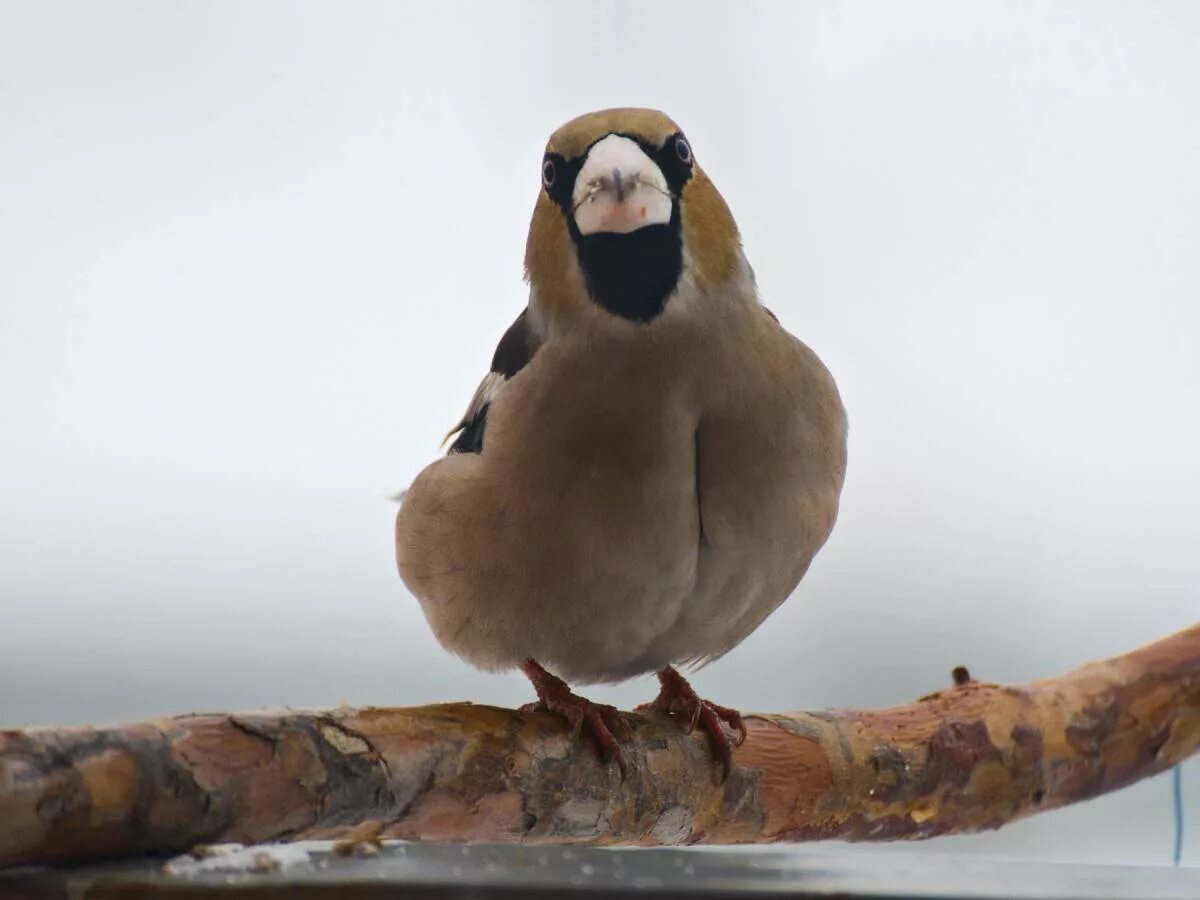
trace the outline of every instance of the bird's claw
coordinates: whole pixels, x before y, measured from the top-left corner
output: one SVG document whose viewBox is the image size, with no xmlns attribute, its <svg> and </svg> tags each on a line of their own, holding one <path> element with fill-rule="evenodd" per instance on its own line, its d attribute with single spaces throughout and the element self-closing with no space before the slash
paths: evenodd
<svg viewBox="0 0 1200 900">
<path fill-rule="evenodd" d="M 657 698 L 650 703 L 641 705 L 636 709 L 655 711 L 686 722 L 686 732 L 691 733 L 699 724 L 708 736 L 713 758 L 722 766 L 722 782 L 727 779 L 732 768 L 732 748 L 745 742 L 747 732 L 743 718 L 737 710 L 725 707 L 700 698 L 684 678 L 673 668 L 669 667 L 659 672 L 659 676 L 662 687 Z M 731 740 L 725 729 L 726 724 L 735 734 L 735 738 Z"/>
<path fill-rule="evenodd" d="M 566 719 L 572 728 L 573 739 L 578 739 L 585 729 L 597 745 L 602 757 L 617 764 L 623 782 L 627 776 L 627 766 L 619 743 L 631 737 L 631 728 L 625 716 L 613 706 L 593 702 L 572 692 L 562 680 L 542 670 L 535 674 L 527 671 L 539 696 L 538 701 L 524 705 L 522 711 L 551 713 Z"/>
</svg>

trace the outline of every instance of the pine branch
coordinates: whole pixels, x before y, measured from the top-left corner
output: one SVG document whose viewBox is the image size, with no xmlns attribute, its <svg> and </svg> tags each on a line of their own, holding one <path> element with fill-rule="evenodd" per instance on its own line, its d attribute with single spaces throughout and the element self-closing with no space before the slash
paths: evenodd
<svg viewBox="0 0 1200 900">
<path fill-rule="evenodd" d="M 112 728 L 47 728 L 0 731 L 0 865 L 79 861 L 185 850 L 201 843 L 342 836 L 351 831 L 414 839 L 653 844 L 797 841 L 833 838 L 879 841 L 991 829 L 1033 813 L 1088 799 L 1169 769 L 1200 747 L 1200 624 L 1139 650 L 1050 679 L 1016 687 L 978 682 L 956 672 L 956 685 L 907 705 L 878 711 L 765 714 L 748 717 L 749 738 L 737 751 L 732 776 L 721 785 L 702 736 L 658 717 L 632 716 L 635 734 L 626 747 L 630 777 L 624 782 L 555 717 L 464 704 L 392 709 L 377 708 L 194 715 Z"/>
</svg>

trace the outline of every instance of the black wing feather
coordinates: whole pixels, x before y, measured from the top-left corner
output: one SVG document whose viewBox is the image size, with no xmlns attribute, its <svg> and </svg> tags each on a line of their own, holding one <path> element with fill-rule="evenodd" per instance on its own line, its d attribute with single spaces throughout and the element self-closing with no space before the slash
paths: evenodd
<svg viewBox="0 0 1200 900">
<path fill-rule="evenodd" d="M 527 309 L 522 311 L 512 325 L 508 328 L 498 344 L 491 363 L 491 371 L 503 375 L 506 379 L 510 378 L 523 368 L 532 357 L 536 349 L 532 334 L 528 326 Z"/>
<path fill-rule="evenodd" d="M 477 390 L 463 418 L 450 434 L 458 434 L 448 451 L 450 453 L 482 453 L 487 416 L 491 402 L 504 384 L 527 364 L 537 350 L 538 338 L 529 325 L 527 310 L 523 310 L 502 337 L 493 356 L 489 374 Z"/>
</svg>

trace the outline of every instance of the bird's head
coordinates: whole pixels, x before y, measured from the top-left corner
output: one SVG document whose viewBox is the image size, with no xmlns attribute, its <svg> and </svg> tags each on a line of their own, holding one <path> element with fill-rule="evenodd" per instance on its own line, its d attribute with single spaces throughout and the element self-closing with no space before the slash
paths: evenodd
<svg viewBox="0 0 1200 900">
<path fill-rule="evenodd" d="M 686 283 L 703 294 L 718 290 L 741 269 L 742 259 L 737 227 L 722 197 L 698 165 L 691 146 L 677 125 L 661 112 L 644 109 L 611 109 L 584 115 L 565 124 L 550 137 L 541 164 L 541 190 L 534 212 L 526 249 L 526 274 L 538 303 L 548 315 L 567 314 L 582 304 L 595 304 L 614 315 L 642 323 L 655 319 Z"/>
</svg>

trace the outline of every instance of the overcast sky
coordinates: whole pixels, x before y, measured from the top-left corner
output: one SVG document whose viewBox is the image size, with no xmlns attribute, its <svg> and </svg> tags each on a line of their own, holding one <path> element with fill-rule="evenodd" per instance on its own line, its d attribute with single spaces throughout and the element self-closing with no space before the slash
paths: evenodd
<svg viewBox="0 0 1200 900">
<path fill-rule="evenodd" d="M 566 118 L 606 105 L 655 105 L 675 117 L 737 217 L 766 302 L 833 370 L 851 417 L 850 466 L 839 527 L 794 597 L 740 648 L 693 679 L 701 693 L 743 710 L 892 705 L 945 685 L 959 662 L 983 679 L 1021 682 L 1128 649 L 1200 620 L 1200 251 L 1200 5 L 1090 3 L 522 4 L 239 2 L 4 3 L 0 21 L 0 724 L 110 721 L 203 709 L 454 700 L 515 704 L 533 697 L 521 677 L 481 674 L 440 650 L 394 571 L 390 495 L 408 485 L 461 413 L 502 331 L 526 302 L 520 263 L 545 137 Z M 920 849 L 1148 863 L 1170 857 L 1169 783 L 1161 778 L 1096 803 L 1036 818 L 996 834 L 939 842 Z M 652 678 L 590 693 L 628 706 L 654 695 Z M 1193 816 L 1200 820 L 1200 767 L 1185 772 Z M 1200 829 L 1193 829 L 1187 858 L 1200 863 Z"/>
</svg>

